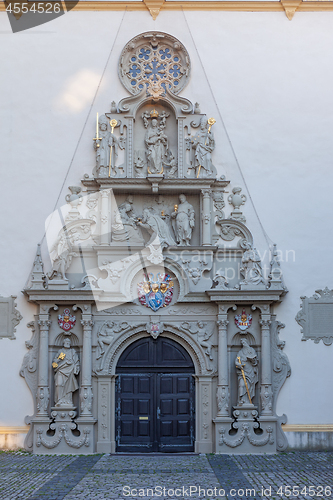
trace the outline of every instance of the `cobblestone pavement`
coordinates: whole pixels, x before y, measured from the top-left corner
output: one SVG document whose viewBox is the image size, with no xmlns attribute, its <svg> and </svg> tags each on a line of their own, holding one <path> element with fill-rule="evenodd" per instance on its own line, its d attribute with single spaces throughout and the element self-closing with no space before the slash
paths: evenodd
<svg viewBox="0 0 333 500">
<path fill-rule="evenodd" d="M 90 500 L 161 499 L 226 500 L 269 499 L 273 500 L 300 499 L 324 500 L 333 497 L 333 453 L 329 452 L 307 453 L 293 452 L 270 455 L 104 455 L 76 456 L 32 455 L 25 453 L 9 453 L 1 452 L 0 457 L 0 500 Z"/>
</svg>

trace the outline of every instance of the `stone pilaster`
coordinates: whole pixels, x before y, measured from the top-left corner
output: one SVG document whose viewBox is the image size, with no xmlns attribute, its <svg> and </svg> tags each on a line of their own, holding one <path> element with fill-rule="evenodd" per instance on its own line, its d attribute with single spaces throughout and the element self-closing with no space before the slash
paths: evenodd
<svg viewBox="0 0 333 500">
<path fill-rule="evenodd" d="M 262 346 L 261 380 L 260 396 L 261 400 L 262 408 L 261 415 L 273 415 L 272 392 L 271 349 L 270 334 L 271 314 L 261 314 L 261 318 L 260 322 L 261 326 Z"/>
<path fill-rule="evenodd" d="M 101 245 L 109 245 L 109 195 L 110 191 L 107 189 L 105 189 L 101 191 L 101 219 L 100 217 L 101 223 L 101 235 L 100 239 Z"/>
<path fill-rule="evenodd" d="M 38 378 L 37 401 L 37 417 L 43 417 L 48 416 L 49 394 L 49 376 L 48 378 L 49 368 L 48 364 L 49 356 L 48 348 L 49 326 L 50 328 L 49 313 L 44 314 L 40 314 L 38 322 L 39 328 L 39 356 L 38 363 L 39 361 Z"/>
<path fill-rule="evenodd" d="M 93 398 L 92 387 L 92 337 L 92 329 L 93 323 L 91 314 L 83 314 L 82 317 L 81 323 L 83 327 L 83 348 L 81 368 L 81 372 L 82 382 L 80 390 L 80 409 L 81 411 L 80 416 L 85 418 L 88 417 L 92 417 L 92 402 Z"/>
<path fill-rule="evenodd" d="M 218 327 L 218 377 L 217 398 L 218 416 L 229 416 L 229 401 L 230 397 L 229 384 L 228 361 L 227 338 L 227 324 L 228 326 L 227 314 L 223 314 L 218 316 L 219 319 L 217 323 Z"/>
<path fill-rule="evenodd" d="M 211 189 L 201 189 L 202 197 L 202 245 L 207 246 L 211 245 Z"/>
</svg>

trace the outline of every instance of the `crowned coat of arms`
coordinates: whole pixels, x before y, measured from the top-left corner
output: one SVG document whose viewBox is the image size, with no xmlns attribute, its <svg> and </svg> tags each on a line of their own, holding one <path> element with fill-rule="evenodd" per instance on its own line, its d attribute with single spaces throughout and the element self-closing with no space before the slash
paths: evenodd
<svg viewBox="0 0 333 500">
<path fill-rule="evenodd" d="M 138 283 L 138 295 L 140 303 L 145 306 L 151 308 L 155 312 L 162 307 L 169 305 L 172 299 L 173 293 L 174 284 L 169 274 L 162 273 L 158 273 L 155 280 L 153 273 L 149 273 L 142 282 Z"/>
<path fill-rule="evenodd" d="M 245 309 L 243 309 L 241 314 L 237 315 L 235 315 L 235 323 L 239 329 L 243 331 L 250 327 L 252 323 L 252 315 L 246 313 Z"/>
<path fill-rule="evenodd" d="M 58 315 L 58 323 L 60 327 L 61 328 L 66 332 L 70 331 L 75 325 L 76 321 L 76 317 L 70 314 L 70 310 L 65 308 L 62 315 Z"/>
</svg>

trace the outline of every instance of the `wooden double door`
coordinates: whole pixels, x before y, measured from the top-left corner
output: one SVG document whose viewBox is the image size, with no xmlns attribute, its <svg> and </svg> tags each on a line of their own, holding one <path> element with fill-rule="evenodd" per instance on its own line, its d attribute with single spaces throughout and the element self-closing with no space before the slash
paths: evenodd
<svg viewBox="0 0 333 500">
<path fill-rule="evenodd" d="M 117 365 L 116 400 L 116 435 L 117 451 L 130 452 L 188 452 L 194 450 L 194 405 L 195 401 L 194 380 L 192 375 L 194 371 L 192 360 L 183 347 L 170 339 L 159 337 L 155 340 L 150 337 L 138 341 L 131 345 L 122 355 Z"/>
</svg>

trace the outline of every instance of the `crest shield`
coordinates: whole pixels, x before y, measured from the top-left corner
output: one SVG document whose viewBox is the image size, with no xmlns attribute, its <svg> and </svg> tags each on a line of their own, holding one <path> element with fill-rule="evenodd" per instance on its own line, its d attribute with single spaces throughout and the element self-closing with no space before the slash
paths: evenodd
<svg viewBox="0 0 333 500">
<path fill-rule="evenodd" d="M 246 313 L 245 308 L 244 310 L 243 308 L 242 313 L 243 314 L 235 315 L 235 323 L 239 329 L 243 331 L 250 327 L 252 323 L 252 315 Z"/>
<path fill-rule="evenodd" d="M 62 315 L 58 315 L 58 323 L 60 327 L 61 328 L 66 332 L 70 331 L 75 325 L 76 321 L 76 317 L 75 316 L 70 314 L 70 310 L 65 308 Z"/>
<path fill-rule="evenodd" d="M 174 284 L 169 274 L 162 273 L 158 273 L 156 279 L 154 279 L 154 275 L 150 272 L 148 275 L 144 276 L 144 280 L 138 284 L 138 295 L 140 303 L 145 306 L 150 308 L 155 312 L 162 307 L 169 305 L 172 299 L 173 293 Z"/>
</svg>

